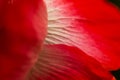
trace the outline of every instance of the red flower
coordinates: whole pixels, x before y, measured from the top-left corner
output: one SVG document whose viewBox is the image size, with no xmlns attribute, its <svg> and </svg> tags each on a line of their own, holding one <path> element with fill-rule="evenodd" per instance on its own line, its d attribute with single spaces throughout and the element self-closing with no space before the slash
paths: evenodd
<svg viewBox="0 0 120 80">
<path fill-rule="evenodd" d="M 1 34 L 0 45 L 1 43 L 0 50 L 1 54 L 0 55 L 0 79 L 3 80 L 22 80 L 26 79 L 35 80 L 49 80 L 47 79 L 54 80 L 113 80 L 113 76 L 103 68 L 101 64 L 94 59 L 90 57 L 91 56 L 95 57 L 96 59 L 102 63 L 105 67 L 106 68 L 114 69 L 119 67 L 119 64 L 115 63 L 115 66 L 108 65 L 109 63 L 119 59 L 114 58 L 114 56 L 112 53 L 108 54 L 110 48 L 105 46 L 109 46 L 109 41 L 105 43 L 104 38 L 101 32 L 97 33 L 96 30 L 94 32 L 94 26 L 93 24 L 99 25 L 98 24 L 97 22 L 99 22 L 104 19 L 104 15 L 103 14 L 100 18 L 99 15 L 92 14 L 88 14 L 89 9 L 93 8 L 98 5 L 96 4 L 94 5 L 90 4 L 91 6 L 92 7 L 88 7 L 87 3 L 90 3 L 89 0 L 88 2 L 75 0 L 61 0 L 55 1 L 57 0 L 53 0 L 46 2 L 46 3 L 48 10 L 49 23 L 48 28 L 48 33 L 44 46 L 42 47 L 46 32 L 47 19 L 46 10 L 45 6 L 42 0 L 16 0 L 4 1 L 2 0 L 0 3 L 1 9 L 0 7 L 1 13 Z M 97 1 L 97 2 L 93 0 L 92 2 L 98 3 L 100 5 L 104 4 L 107 5 L 102 1 Z M 116 13 L 118 12 L 114 12 L 115 16 L 116 21 L 116 17 L 119 21 L 119 14 Z M 104 47 L 106 50 L 104 51 L 101 47 L 101 43 L 105 45 Z M 98 14 L 96 7 L 95 10 L 96 14 Z M 104 54 L 106 59 L 102 59 Z M 111 10 L 111 6 L 108 6 L 107 10 L 110 7 Z M 99 42 L 99 45 L 96 44 L 96 42 Z M 99 41 L 99 40 L 104 40 L 100 42 Z M 39 56 L 37 54 L 41 53 Z M 114 17 L 112 18 L 109 19 L 114 19 Z M 90 56 L 87 55 L 85 54 L 89 54 Z M 108 34 L 104 34 L 105 36 Z M 108 59 L 108 61 L 104 60 Z M 107 21 L 108 19 L 105 18 Z M 110 56 L 113 55 L 113 57 Z M 105 63 L 102 62 L 105 61 Z M 113 10 L 114 11 L 115 7 Z M 98 54 L 100 55 L 95 55 Z"/>
<path fill-rule="evenodd" d="M 106 0 L 56 0 L 45 0 L 48 6 L 48 12 L 49 18 L 48 16 L 49 21 L 48 30 L 48 34 L 46 40 L 46 44 L 64 44 L 78 47 L 79 48 L 87 54 L 93 57 L 101 63 L 106 69 L 111 70 L 117 69 L 120 68 L 119 58 L 120 56 L 119 51 L 120 53 L 120 13 L 118 7 L 111 3 Z"/>
</svg>

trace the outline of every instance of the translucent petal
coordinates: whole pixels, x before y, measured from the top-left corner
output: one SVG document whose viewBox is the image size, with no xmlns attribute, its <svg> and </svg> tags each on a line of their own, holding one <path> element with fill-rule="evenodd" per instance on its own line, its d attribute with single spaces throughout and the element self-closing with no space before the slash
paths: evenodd
<svg viewBox="0 0 120 80">
<path fill-rule="evenodd" d="M 103 64 L 108 70 L 120 68 L 119 58 L 120 56 L 119 54 L 120 50 L 120 14 L 118 8 L 112 4 L 108 2 L 106 1 L 108 0 L 71 0 L 45 0 L 48 10 L 48 34 L 46 38 L 45 44 L 63 44 L 77 47 L 84 51 L 85 53 L 93 57 Z"/>
</svg>

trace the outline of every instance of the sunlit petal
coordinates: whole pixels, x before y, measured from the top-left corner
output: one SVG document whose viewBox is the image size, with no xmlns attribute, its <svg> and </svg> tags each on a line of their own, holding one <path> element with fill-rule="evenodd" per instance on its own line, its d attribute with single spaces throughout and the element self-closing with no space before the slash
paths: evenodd
<svg viewBox="0 0 120 80">
<path fill-rule="evenodd" d="M 119 54 L 120 50 L 120 13 L 118 7 L 111 3 L 106 0 L 63 0 L 45 0 L 48 10 L 48 17 L 49 21 L 48 28 L 48 34 L 46 39 L 45 44 L 64 44 L 72 46 L 77 46 L 87 54 L 93 57 L 103 64 L 108 70 L 120 68 L 119 58 L 120 56 Z"/>
</svg>

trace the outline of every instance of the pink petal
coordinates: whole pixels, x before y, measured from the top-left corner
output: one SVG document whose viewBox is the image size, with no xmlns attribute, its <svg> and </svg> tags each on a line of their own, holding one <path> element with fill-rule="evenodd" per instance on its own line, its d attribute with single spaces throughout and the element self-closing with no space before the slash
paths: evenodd
<svg viewBox="0 0 120 80">
<path fill-rule="evenodd" d="M 0 30 L 1 30 L 0 35 L 1 39 L 0 40 L 0 80 L 24 80 L 22 79 L 26 77 L 26 75 L 33 65 L 35 63 L 38 52 L 39 51 L 45 37 L 46 31 L 47 20 L 46 13 L 46 8 L 42 0 L 1 0 L 0 5 L 3 8 L 0 8 L 1 14 L 0 12 L 1 16 L 0 21 L 1 19 L 0 27 L 1 25 Z"/>
<path fill-rule="evenodd" d="M 78 48 L 64 45 L 47 45 L 45 46 L 44 46 L 38 60 L 36 64 L 33 68 L 30 75 L 29 74 L 29 79 L 32 80 L 113 80 L 113 77 L 95 60 L 89 56 L 85 54 L 80 50 Z"/>
<path fill-rule="evenodd" d="M 113 69 L 117 69 L 120 68 L 119 58 L 120 56 L 119 51 L 120 53 L 120 13 L 117 7 L 115 6 L 111 3 L 106 0 L 63 0 L 45 0 L 48 8 L 48 16 L 49 21 L 48 30 L 48 35 L 46 39 L 46 44 L 62 44 L 75 46 L 79 48 L 85 52 L 87 54 L 93 57 L 97 60 L 102 63 L 104 67 L 105 67 L 109 70 Z"/>
</svg>

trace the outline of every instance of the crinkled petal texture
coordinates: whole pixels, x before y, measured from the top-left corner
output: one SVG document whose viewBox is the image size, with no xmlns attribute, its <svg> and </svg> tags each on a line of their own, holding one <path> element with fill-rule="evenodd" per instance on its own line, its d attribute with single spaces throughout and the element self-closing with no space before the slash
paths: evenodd
<svg viewBox="0 0 120 80">
<path fill-rule="evenodd" d="M 103 64 L 103 66 L 107 68 L 109 70 L 117 69 L 120 68 L 119 58 L 120 56 L 120 13 L 119 9 L 113 4 L 109 2 L 106 1 L 108 0 L 72 0 L 45 0 L 48 8 L 48 16 L 49 20 L 48 31 L 48 36 L 47 36 L 45 44 L 64 44 L 78 47 L 79 48 L 85 52 L 87 54 L 93 57 Z"/>
<path fill-rule="evenodd" d="M 29 79 L 27 80 L 113 80 L 113 78 L 102 66 L 101 68 L 101 64 L 94 59 L 87 55 L 85 53 L 78 49 L 79 48 L 63 45 L 45 45 L 42 50 L 40 56 L 39 54 L 39 58 L 37 62 L 33 68 L 29 76 Z"/>
<path fill-rule="evenodd" d="M 46 12 L 46 8 L 42 0 L 1 0 L 0 3 L 0 12 L 1 10 L 0 17 L 0 79 L 3 80 L 24 80 L 25 77 L 28 72 L 31 68 L 35 62 L 39 51 L 42 44 L 44 40 L 46 32 L 47 20 Z"/>
</svg>

